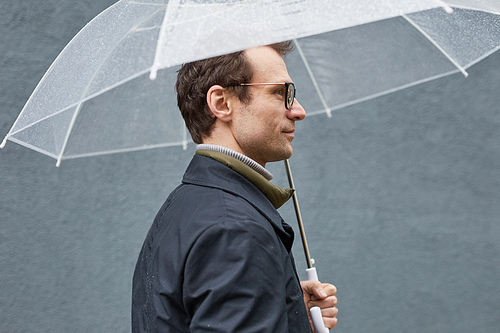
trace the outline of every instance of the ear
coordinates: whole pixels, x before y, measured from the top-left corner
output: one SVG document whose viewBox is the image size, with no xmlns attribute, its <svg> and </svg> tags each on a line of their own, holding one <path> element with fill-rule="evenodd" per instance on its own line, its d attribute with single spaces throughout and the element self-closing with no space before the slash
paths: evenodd
<svg viewBox="0 0 500 333">
<path fill-rule="evenodd" d="M 206 97 L 208 106 L 215 117 L 224 122 L 227 122 L 231 120 L 232 112 L 232 108 L 231 108 L 233 96 L 223 87 L 219 85 L 213 85 L 209 90 Z"/>
</svg>

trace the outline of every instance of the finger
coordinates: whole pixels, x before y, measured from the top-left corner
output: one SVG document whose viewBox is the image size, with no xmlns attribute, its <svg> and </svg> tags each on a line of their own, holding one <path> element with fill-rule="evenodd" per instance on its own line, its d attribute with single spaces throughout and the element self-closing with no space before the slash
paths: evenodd
<svg viewBox="0 0 500 333">
<path fill-rule="evenodd" d="M 332 296 L 336 294 L 337 293 L 337 289 L 334 285 L 326 283 L 324 283 L 323 285 L 322 283 L 323 289 L 329 296 Z"/>
<path fill-rule="evenodd" d="M 337 304 L 337 297 L 333 296 L 332 296 L 327 297 L 327 298 L 319 300 L 312 300 L 309 302 L 308 303 L 308 307 L 310 308 L 316 306 L 320 307 L 321 309 L 332 308 L 336 306 Z"/>
<path fill-rule="evenodd" d="M 321 309 L 321 313 L 323 318 L 334 318 L 336 317 L 338 313 L 338 309 L 335 307 L 331 307 L 329 308 Z"/>
<path fill-rule="evenodd" d="M 324 324 L 328 329 L 333 329 L 336 325 L 338 321 L 339 320 L 335 317 L 336 318 L 323 318 Z"/>
<path fill-rule="evenodd" d="M 336 308 L 328 308 L 330 309 L 321 310 L 322 314 L 322 318 L 325 326 L 330 329 L 334 328 L 336 325 L 338 321 L 337 315 L 338 313 L 338 309 Z"/>
</svg>

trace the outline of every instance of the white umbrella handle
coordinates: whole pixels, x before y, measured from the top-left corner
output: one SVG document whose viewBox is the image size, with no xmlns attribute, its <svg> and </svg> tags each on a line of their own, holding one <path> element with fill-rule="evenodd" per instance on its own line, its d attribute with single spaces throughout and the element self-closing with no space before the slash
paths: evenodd
<svg viewBox="0 0 500 333">
<path fill-rule="evenodd" d="M 313 323 L 316 333 L 328 333 L 329 329 L 328 328 L 324 326 L 324 323 L 322 318 L 321 309 L 317 306 L 310 308 L 310 312 Z M 308 280 L 313 281 L 319 281 L 316 269 L 315 267 L 311 267 L 311 268 L 306 269 Z"/>
</svg>

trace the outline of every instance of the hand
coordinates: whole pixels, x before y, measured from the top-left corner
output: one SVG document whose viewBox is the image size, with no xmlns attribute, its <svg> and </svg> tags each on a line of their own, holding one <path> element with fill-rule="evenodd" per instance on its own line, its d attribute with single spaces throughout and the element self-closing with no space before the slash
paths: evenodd
<svg viewBox="0 0 500 333">
<path fill-rule="evenodd" d="M 339 310 L 336 308 L 337 300 L 335 296 L 337 290 L 335 286 L 331 284 L 318 282 L 319 281 L 301 281 L 301 285 L 303 292 L 305 305 L 308 310 L 315 306 L 320 307 L 324 323 L 327 328 L 332 329 L 337 324 L 337 320 L 336 316 Z M 309 311 L 308 311 L 309 319 L 313 328 L 313 332 L 315 332 Z"/>
</svg>

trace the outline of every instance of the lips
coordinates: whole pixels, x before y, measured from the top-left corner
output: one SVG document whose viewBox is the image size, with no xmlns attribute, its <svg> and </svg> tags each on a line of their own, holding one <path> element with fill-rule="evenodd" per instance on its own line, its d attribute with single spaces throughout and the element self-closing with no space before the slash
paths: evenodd
<svg viewBox="0 0 500 333">
<path fill-rule="evenodd" d="M 295 137 L 294 133 L 295 129 L 292 129 L 288 130 L 284 130 L 283 132 L 284 134 L 293 138 Z"/>
</svg>

